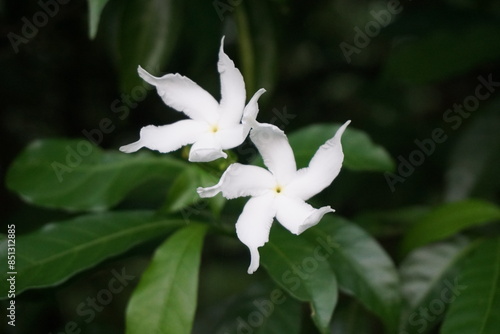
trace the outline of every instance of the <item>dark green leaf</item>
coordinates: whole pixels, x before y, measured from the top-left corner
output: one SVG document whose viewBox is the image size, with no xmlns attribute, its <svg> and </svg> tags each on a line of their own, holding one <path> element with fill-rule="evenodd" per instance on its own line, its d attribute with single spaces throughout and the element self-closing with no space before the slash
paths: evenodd
<svg viewBox="0 0 500 334">
<path fill-rule="evenodd" d="M 355 225 L 337 216 L 325 216 L 320 224 L 304 233 L 305 237 L 317 244 L 317 248 L 323 247 L 329 262 L 334 271 L 340 286 L 344 291 L 355 296 L 366 308 L 379 316 L 389 331 L 394 330 L 399 319 L 401 300 L 399 288 L 399 277 L 393 262 L 382 248 L 371 236 Z"/>
<path fill-rule="evenodd" d="M 500 124 L 500 113 L 498 113 L 500 106 L 500 98 L 497 98 L 493 101 L 488 101 L 488 105 L 469 120 L 463 122 L 468 124 L 457 133 L 458 138 L 451 152 L 449 160 L 449 167 L 445 174 L 447 182 L 446 189 L 446 200 L 451 201 L 462 200 L 479 193 L 484 199 L 484 188 L 489 189 L 492 194 L 495 194 L 500 185 L 500 178 L 490 176 L 487 172 L 491 169 L 495 176 L 500 166 L 499 155 L 497 154 L 500 150 L 500 131 L 498 131 L 498 124 Z M 459 126 L 463 123 L 455 123 Z"/>
<path fill-rule="evenodd" d="M 261 250 L 261 262 L 275 282 L 296 299 L 311 303 L 312 317 L 318 329 L 323 333 L 327 333 L 330 321 L 337 302 L 338 294 L 337 282 L 335 275 L 328 262 L 316 253 L 322 250 L 322 244 L 315 244 L 300 236 L 294 235 L 282 228 L 278 227 L 271 230 L 270 240 Z"/>
<path fill-rule="evenodd" d="M 342 137 L 342 145 L 344 153 L 344 166 L 352 170 L 369 171 L 390 171 L 394 169 L 394 162 L 385 149 L 373 143 L 367 134 L 359 130 L 354 129 L 352 123 L 346 130 Z M 333 137 L 340 125 L 338 124 L 320 124 L 309 126 L 293 133 L 289 136 L 289 140 L 294 152 L 298 167 L 304 167 L 308 165 L 310 160 L 319 147 L 329 139 Z"/>
<path fill-rule="evenodd" d="M 192 224 L 177 232 L 162 244 L 157 250 L 150 265 L 144 273 L 130 300 L 127 310 L 126 334 L 158 333 L 169 334 L 190 334 L 196 308 L 199 270 L 203 242 L 207 229 L 207 225 Z"/>
<path fill-rule="evenodd" d="M 258 0 L 254 1 L 242 1 L 235 11 L 235 16 L 238 26 L 238 38 L 239 42 L 241 59 L 249 58 L 251 61 L 241 63 L 250 66 L 242 68 L 247 88 L 247 93 L 251 96 L 253 92 L 260 88 L 265 88 L 267 92 L 262 99 L 272 95 L 277 75 L 278 47 L 275 34 L 275 27 L 278 18 L 272 16 L 271 4 L 265 0 Z M 248 83 L 247 78 L 252 78 Z"/>
<path fill-rule="evenodd" d="M 380 333 L 380 328 L 374 325 L 375 320 L 366 310 L 361 304 L 352 299 L 341 300 L 338 307 L 335 311 L 332 322 L 331 333 L 338 334 L 371 334 Z"/>
<path fill-rule="evenodd" d="M 301 325 L 301 303 L 292 298 L 282 290 L 274 287 L 253 286 L 242 294 L 232 298 L 215 308 L 209 315 L 211 320 L 217 323 L 208 332 L 206 327 L 201 332 L 217 334 L 236 333 L 241 333 L 246 332 L 256 334 L 299 334 Z M 217 318 L 220 313 L 221 317 Z"/>
<path fill-rule="evenodd" d="M 388 77 L 402 79 L 408 82 L 419 84 L 442 80 L 455 75 L 462 74 L 480 64 L 496 59 L 500 54 L 500 42 L 498 38 L 500 28 L 497 24 L 485 22 L 475 22 L 471 24 L 462 24 L 460 28 L 434 30 L 429 34 L 417 39 L 411 39 L 400 44 L 392 53 L 387 62 L 384 75 Z"/>
<path fill-rule="evenodd" d="M 470 247 L 466 240 L 457 240 L 439 243 L 420 248 L 414 251 L 407 256 L 400 267 L 403 297 L 405 301 L 401 319 L 401 330 L 409 334 L 426 333 L 432 330 L 434 326 L 441 321 L 452 297 L 447 291 L 443 296 L 443 291 L 450 286 L 456 285 L 458 265 L 468 253 Z M 424 312 L 431 309 L 430 317 Z M 433 309 L 438 305 L 440 309 Z"/>
<path fill-rule="evenodd" d="M 59 208 L 70 210 L 104 210 L 118 203 L 133 189 L 143 183 L 154 178 L 172 178 L 183 169 L 186 164 L 167 156 L 156 156 L 148 152 L 143 152 L 136 154 L 126 154 L 118 152 L 105 152 L 85 140 L 40 140 L 29 145 L 17 158 L 11 166 L 7 175 L 7 187 L 21 196 L 24 200 L 44 207 Z"/>
<path fill-rule="evenodd" d="M 170 213 L 180 211 L 184 213 L 189 210 L 188 206 L 192 205 L 196 205 L 199 211 L 208 207 L 212 209 L 212 211 L 215 215 L 219 214 L 226 200 L 221 196 L 217 196 L 213 198 L 201 199 L 196 190 L 199 187 L 206 187 L 211 186 L 217 183 L 219 179 L 219 175 L 215 176 L 193 164 L 187 167 L 173 182 L 169 190 L 166 201 L 163 206 L 162 211 Z"/>
<path fill-rule="evenodd" d="M 144 85 L 142 80 L 137 73 L 137 67 L 140 65 L 154 75 L 160 75 L 159 70 L 166 62 L 170 56 L 176 41 L 179 28 L 182 21 L 179 6 L 181 2 L 173 0 L 126 0 L 123 16 L 121 22 L 121 32 L 119 37 L 120 67 L 122 89 L 127 92 L 131 91 L 136 87 Z"/>
<path fill-rule="evenodd" d="M 18 293 L 30 288 L 38 288 L 60 284 L 73 275 L 98 263 L 105 259 L 123 252 L 140 243 L 165 234 L 184 224 L 183 220 L 175 220 L 155 217 L 153 213 L 148 211 L 131 211 L 127 212 L 114 212 L 84 215 L 70 220 L 46 225 L 40 230 L 27 235 L 18 235 L 16 241 L 16 269 L 17 273 L 16 288 Z M 6 240 L 0 242 L 0 253 L 2 258 L 6 258 Z M 2 270 L 0 277 L 5 282 L 6 270 Z M 5 291 L 1 291 L 1 296 L 5 296 Z"/>
<path fill-rule="evenodd" d="M 462 288 L 460 292 L 452 303 L 443 323 L 441 331 L 442 334 L 484 334 L 497 333 L 500 325 L 500 238 L 496 238 L 482 242 L 471 253 L 469 260 L 464 266 L 460 282 Z"/>
<path fill-rule="evenodd" d="M 353 220 L 371 235 L 378 237 L 398 236 L 408 229 L 408 227 L 420 220 L 431 210 L 427 207 L 421 206 L 412 206 L 408 207 L 405 207 L 392 210 L 384 210 L 363 212 L 354 218 Z"/>
<path fill-rule="evenodd" d="M 96 36 L 100 19 L 101 14 L 104 7 L 109 0 L 87 0 L 88 5 L 89 9 L 89 36 L 92 40 Z"/>
<path fill-rule="evenodd" d="M 467 200 L 465 201 L 455 202 L 442 205 L 433 210 L 420 221 L 415 224 L 406 234 L 402 244 L 402 248 L 405 253 L 415 248 L 431 242 L 444 239 L 464 229 L 500 219 L 500 208 L 492 203 L 476 200 Z"/>
<path fill-rule="evenodd" d="M 195 203 L 200 200 L 200 196 L 196 192 L 197 187 L 201 186 L 200 181 L 200 173 L 194 168 L 187 168 L 175 179 L 170 188 L 163 209 L 167 212 L 175 212 Z"/>
</svg>

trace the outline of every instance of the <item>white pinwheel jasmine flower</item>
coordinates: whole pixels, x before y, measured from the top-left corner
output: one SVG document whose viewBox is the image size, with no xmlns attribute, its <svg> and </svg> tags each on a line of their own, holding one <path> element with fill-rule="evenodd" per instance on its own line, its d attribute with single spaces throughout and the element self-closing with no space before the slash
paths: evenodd
<svg viewBox="0 0 500 334">
<path fill-rule="evenodd" d="M 260 167 L 235 163 L 229 166 L 222 176 L 218 184 L 211 187 L 196 189 L 201 197 L 212 197 L 220 192 L 228 199 L 247 196 L 251 196 L 238 219 L 236 226 L 237 237 L 250 249 L 251 262 L 247 273 L 253 273 L 259 266 L 260 257 L 258 249 L 268 241 L 270 230 L 274 217 L 287 229 L 294 234 L 299 234 L 308 228 L 317 224 L 326 213 L 335 211 L 328 205 L 317 209 L 304 202 L 330 185 L 340 171 L 344 156 L 341 144 L 341 137 L 350 120 L 339 128 L 335 135 L 319 148 L 311 160 L 308 167 L 297 170 L 294 155 L 287 138 L 283 131 L 273 125 L 254 122 L 250 137 L 262 156 L 267 169 Z"/>
<path fill-rule="evenodd" d="M 256 116 L 258 111 L 257 100 L 266 91 L 262 89 L 257 91 L 245 107 L 246 93 L 243 77 L 232 61 L 224 52 L 223 48 L 224 36 L 221 41 L 219 55 L 218 68 L 221 84 L 221 100 L 219 104 L 210 94 L 188 78 L 178 74 L 168 74 L 161 77 L 154 77 L 139 66 L 138 73 L 149 84 L 156 86 L 158 93 L 166 105 L 184 113 L 192 119 L 182 120 L 172 124 L 161 126 L 148 125 L 142 128 L 140 132 L 140 139 L 133 143 L 120 147 L 121 151 L 127 153 L 134 152 L 144 147 L 164 153 L 174 151 L 185 145 L 192 144 L 189 156 L 189 161 L 196 162 L 206 162 L 228 156 L 223 150 L 233 148 L 241 144 L 247 136 L 250 129 L 250 123 L 242 124 L 241 120 L 244 115 Z"/>
</svg>

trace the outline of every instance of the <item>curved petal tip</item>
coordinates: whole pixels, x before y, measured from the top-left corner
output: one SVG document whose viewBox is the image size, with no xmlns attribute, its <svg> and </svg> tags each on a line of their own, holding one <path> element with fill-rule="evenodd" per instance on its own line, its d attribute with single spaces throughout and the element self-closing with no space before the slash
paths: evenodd
<svg viewBox="0 0 500 334">
<path fill-rule="evenodd" d="M 329 206 L 325 206 L 318 209 L 314 210 L 314 212 L 309 215 L 299 227 L 298 225 L 298 231 L 297 235 L 300 234 L 309 228 L 319 223 L 319 222 L 325 214 L 330 212 L 334 212 L 336 211 Z"/>
<path fill-rule="evenodd" d="M 119 150 L 124 153 L 132 153 L 137 151 L 143 147 L 143 144 L 139 141 L 126 145 L 120 147 Z"/>
<path fill-rule="evenodd" d="M 250 248 L 251 262 L 249 267 L 247 271 L 249 275 L 250 274 L 253 274 L 258 268 L 260 264 L 260 256 L 259 252 L 257 248 Z"/>
</svg>

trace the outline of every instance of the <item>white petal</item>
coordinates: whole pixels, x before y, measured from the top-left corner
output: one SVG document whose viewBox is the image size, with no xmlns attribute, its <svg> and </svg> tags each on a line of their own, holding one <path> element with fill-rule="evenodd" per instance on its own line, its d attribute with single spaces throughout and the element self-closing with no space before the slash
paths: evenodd
<svg viewBox="0 0 500 334">
<path fill-rule="evenodd" d="M 275 181 L 272 175 L 266 170 L 260 167 L 236 163 L 229 166 L 222 176 L 218 184 L 214 186 L 205 188 L 198 187 L 197 192 L 202 197 L 212 197 L 221 192 L 225 198 L 230 199 L 247 196 L 260 196 L 271 190 L 275 185 Z"/>
<path fill-rule="evenodd" d="M 219 53 L 218 70 L 220 74 L 221 88 L 221 93 L 220 110 L 221 114 L 220 123 L 221 125 L 234 124 L 239 124 L 242 117 L 246 99 L 245 83 L 239 70 L 235 66 L 234 62 L 225 54 L 223 49 L 224 37 L 222 37 Z"/>
<path fill-rule="evenodd" d="M 262 246 L 268 241 L 270 229 L 275 215 L 275 210 L 274 195 L 267 195 L 265 196 L 252 197 L 246 204 L 236 224 L 236 230 L 238 238 L 249 248 L 251 256 L 251 262 L 247 272 L 251 274 L 256 271 L 259 266 L 260 258 L 258 248 Z"/>
<path fill-rule="evenodd" d="M 136 142 L 120 147 L 120 151 L 127 153 L 135 152 L 136 151 L 143 147 L 158 151 L 162 153 L 167 153 L 176 150 L 185 145 L 194 143 L 200 136 L 203 132 L 207 130 L 207 125 L 193 120 L 182 120 L 172 124 L 161 126 L 154 126 L 152 125 L 143 127 L 140 131 L 140 139 Z"/>
<path fill-rule="evenodd" d="M 276 178 L 279 184 L 284 185 L 288 183 L 295 175 L 296 171 L 296 165 L 294 155 L 287 138 L 283 131 L 274 125 L 258 123 L 251 131 L 250 137 L 262 156 L 264 163 Z"/>
<path fill-rule="evenodd" d="M 319 148 L 311 160 L 309 166 L 298 171 L 295 179 L 287 186 L 287 190 L 290 195 L 306 200 L 317 194 L 330 185 L 339 173 L 341 168 L 344 156 L 341 143 L 341 137 L 350 121 L 346 121 L 337 131 L 335 135 Z"/>
<path fill-rule="evenodd" d="M 212 124 L 218 120 L 219 116 L 218 108 L 219 108 L 218 102 L 207 92 L 190 79 L 179 74 L 167 74 L 161 77 L 157 77 L 153 76 L 139 66 L 138 71 L 139 75 L 147 82 L 152 85 L 156 86 L 158 93 L 166 105 L 184 113 L 194 120 L 205 121 Z"/>
<path fill-rule="evenodd" d="M 250 129 L 248 126 L 242 124 L 238 124 L 227 128 L 221 128 L 215 135 L 220 143 L 223 149 L 230 149 L 241 145 L 246 138 L 248 134 Z"/>
<path fill-rule="evenodd" d="M 256 119 L 259 111 L 258 104 L 258 100 L 262 94 L 266 92 L 266 90 L 262 88 L 256 92 L 245 107 L 243 113 L 242 123 L 253 127 L 256 123 Z"/>
<path fill-rule="evenodd" d="M 326 213 L 335 211 L 329 206 L 327 206 L 316 209 L 302 200 L 300 199 L 289 197 L 284 195 L 282 196 L 277 196 L 276 202 L 277 204 L 277 212 L 276 217 L 279 222 L 292 233 L 298 235 L 308 228 L 317 224 Z"/>
<path fill-rule="evenodd" d="M 221 158 L 227 158 L 227 154 L 223 151 L 220 143 L 217 139 L 214 133 L 209 131 L 200 136 L 198 140 L 191 147 L 189 156 L 188 160 L 191 162 L 207 162 L 215 160 Z"/>
</svg>

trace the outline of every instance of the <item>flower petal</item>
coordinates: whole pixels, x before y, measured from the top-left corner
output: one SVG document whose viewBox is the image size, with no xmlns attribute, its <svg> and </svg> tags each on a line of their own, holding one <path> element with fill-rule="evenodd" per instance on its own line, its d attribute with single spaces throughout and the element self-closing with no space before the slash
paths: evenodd
<svg viewBox="0 0 500 334">
<path fill-rule="evenodd" d="M 156 86 L 159 95 L 165 104 L 179 111 L 183 112 L 193 120 L 205 121 L 211 124 L 217 122 L 219 115 L 218 109 L 219 107 L 218 102 L 207 92 L 190 79 L 179 74 L 167 74 L 161 77 L 155 77 L 139 66 L 138 71 L 139 75 L 147 82 L 152 85 Z"/>
<path fill-rule="evenodd" d="M 188 160 L 191 162 L 209 162 L 221 158 L 227 158 L 227 154 L 223 151 L 220 143 L 217 139 L 214 133 L 210 132 L 201 135 L 197 141 L 191 147 Z"/>
<path fill-rule="evenodd" d="M 200 136 L 203 132 L 207 130 L 207 125 L 193 120 L 182 120 L 168 125 L 160 126 L 155 126 L 151 125 L 143 127 L 140 131 L 140 139 L 133 143 L 120 147 L 120 151 L 127 153 L 135 152 L 136 151 L 143 147 L 158 151 L 162 153 L 167 153 L 176 150 L 185 145 L 194 143 Z"/>
<path fill-rule="evenodd" d="M 264 245 L 269 240 L 269 234 L 275 214 L 275 210 L 274 195 L 266 195 L 264 196 L 252 197 L 246 204 L 236 224 L 236 230 L 238 238 L 249 248 L 251 256 L 251 262 L 247 272 L 251 274 L 256 271 L 260 263 L 260 256 L 258 250 L 258 248 Z"/>
<path fill-rule="evenodd" d="M 296 164 L 293 152 L 290 146 L 287 138 L 284 132 L 274 125 L 268 124 L 257 123 L 255 127 L 251 130 L 250 137 L 262 156 L 264 163 L 276 178 L 279 184 L 284 185 L 288 183 L 295 175 L 296 171 Z"/>
<path fill-rule="evenodd" d="M 246 138 L 248 134 L 250 129 L 247 125 L 240 124 L 230 126 L 226 128 L 222 128 L 214 134 L 220 144 L 223 149 L 231 149 L 240 145 L 241 145 Z"/>
<path fill-rule="evenodd" d="M 284 227 L 294 234 L 300 234 L 308 228 L 317 224 L 326 213 L 335 211 L 329 206 L 327 206 L 316 209 L 302 200 L 297 198 L 289 197 L 284 195 L 282 196 L 277 196 L 276 202 L 277 210 L 276 218 Z"/>
<path fill-rule="evenodd" d="M 271 173 L 263 168 L 249 165 L 243 165 L 238 163 L 234 163 L 229 166 L 222 176 L 218 184 L 214 186 L 205 188 L 200 187 L 196 190 L 201 197 L 212 197 L 221 192 L 224 197 L 228 199 L 249 196 L 260 196 L 271 190 L 275 186 L 275 181 Z"/>
<path fill-rule="evenodd" d="M 298 171 L 296 177 L 287 187 L 288 194 L 302 199 L 307 200 L 329 186 L 339 173 L 341 168 L 344 156 L 341 143 L 341 137 L 350 121 L 346 121 L 337 131 L 333 138 L 329 139 L 326 143 L 321 146 L 310 161 L 309 166 Z"/>
<path fill-rule="evenodd" d="M 221 88 L 221 93 L 220 110 L 221 114 L 220 123 L 221 125 L 234 124 L 239 124 L 242 117 L 246 99 L 245 83 L 240 72 L 235 66 L 234 62 L 225 54 L 223 49 L 224 37 L 222 37 L 219 53 L 218 70 L 220 74 Z"/>
<path fill-rule="evenodd" d="M 256 119 L 259 111 L 258 104 L 258 100 L 262 94 L 266 92 L 266 90 L 262 88 L 255 93 L 245 107 L 243 113 L 242 123 L 247 124 L 252 127 L 256 125 Z"/>
</svg>

